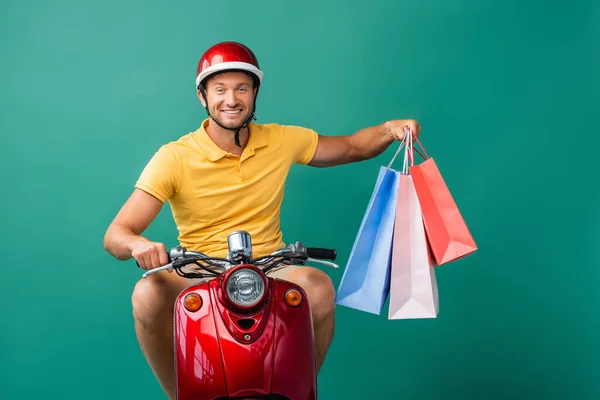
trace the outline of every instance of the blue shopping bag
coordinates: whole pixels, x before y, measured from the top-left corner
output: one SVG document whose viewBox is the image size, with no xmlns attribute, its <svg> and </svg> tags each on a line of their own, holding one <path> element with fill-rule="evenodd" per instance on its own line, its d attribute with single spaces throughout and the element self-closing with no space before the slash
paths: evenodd
<svg viewBox="0 0 600 400">
<path fill-rule="evenodd" d="M 352 249 L 337 292 L 336 304 L 379 315 L 389 293 L 392 246 L 396 207 L 398 192 L 399 173 L 392 169 L 381 166 L 376 184 L 364 216 Z"/>
</svg>

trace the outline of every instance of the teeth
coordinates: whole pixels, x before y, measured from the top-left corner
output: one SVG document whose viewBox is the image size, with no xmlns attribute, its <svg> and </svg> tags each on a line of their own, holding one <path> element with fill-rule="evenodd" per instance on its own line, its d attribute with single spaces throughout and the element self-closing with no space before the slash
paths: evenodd
<svg viewBox="0 0 600 400">
<path fill-rule="evenodd" d="M 224 110 L 222 111 L 228 114 L 235 114 L 241 112 L 238 110 Z"/>
</svg>

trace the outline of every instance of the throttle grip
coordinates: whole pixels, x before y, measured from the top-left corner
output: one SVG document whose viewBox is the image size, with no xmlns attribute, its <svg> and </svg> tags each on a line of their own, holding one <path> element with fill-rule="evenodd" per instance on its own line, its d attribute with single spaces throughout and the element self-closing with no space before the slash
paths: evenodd
<svg viewBox="0 0 600 400">
<path fill-rule="evenodd" d="M 311 258 L 320 259 L 335 260 L 337 256 L 337 253 L 335 249 L 315 248 L 307 248 L 307 255 Z"/>
</svg>

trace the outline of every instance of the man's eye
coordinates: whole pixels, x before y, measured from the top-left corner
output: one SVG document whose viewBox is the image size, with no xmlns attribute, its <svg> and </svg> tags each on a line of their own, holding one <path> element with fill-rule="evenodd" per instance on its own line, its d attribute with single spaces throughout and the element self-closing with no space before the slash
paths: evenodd
<svg viewBox="0 0 600 400">
<path fill-rule="evenodd" d="M 248 90 L 245 88 L 240 88 L 239 91 L 243 93 L 244 93 Z"/>
</svg>

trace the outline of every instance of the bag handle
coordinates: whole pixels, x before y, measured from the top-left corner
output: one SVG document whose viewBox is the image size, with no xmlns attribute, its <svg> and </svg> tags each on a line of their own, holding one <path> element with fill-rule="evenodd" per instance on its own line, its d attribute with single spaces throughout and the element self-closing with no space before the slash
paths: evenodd
<svg viewBox="0 0 600 400">
<path fill-rule="evenodd" d="M 425 151 L 424 147 L 419 140 L 417 135 L 410 129 L 404 129 L 405 135 L 405 141 L 407 141 L 407 151 L 405 155 L 404 171 L 407 173 L 409 165 L 414 167 L 414 150 L 418 153 L 424 161 L 430 158 L 426 151 Z M 413 139 L 416 140 L 425 155 L 422 154 L 418 149 L 414 147 Z"/>
<path fill-rule="evenodd" d="M 389 169 L 391 169 L 390 168 L 394 162 L 396 158 L 404 146 L 406 144 L 403 142 L 401 142 L 400 145 L 397 150 L 389 164 L 388 164 L 386 168 Z"/>
<path fill-rule="evenodd" d="M 405 135 L 404 139 L 406 142 L 406 148 L 403 167 L 403 171 L 404 175 L 409 173 L 409 162 L 411 166 L 414 165 L 414 154 L 413 150 L 412 134 L 408 134 L 407 130 L 405 129 L 404 128 Z"/>
<path fill-rule="evenodd" d="M 392 165 L 400 152 L 406 144 L 405 154 L 402 173 L 408 173 L 408 163 L 410 158 L 410 165 L 413 166 L 414 164 L 414 150 L 425 160 L 429 158 L 429 157 L 424 148 L 418 139 L 417 135 L 410 129 L 404 128 L 405 135 L 404 139 L 400 144 L 397 150 L 392 159 L 386 168 L 389 169 Z M 425 154 L 425 156 L 417 149 L 413 145 L 413 137 L 416 139 L 419 145 Z"/>
<path fill-rule="evenodd" d="M 425 157 L 416 149 L 415 149 L 420 156 L 425 160 L 426 160 L 429 158 L 430 158 L 426 151 L 424 147 L 419 140 L 417 135 L 413 132 L 411 130 L 411 136 L 415 139 L 419 146 L 422 150 L 425 155 Z"/>
</svg>

